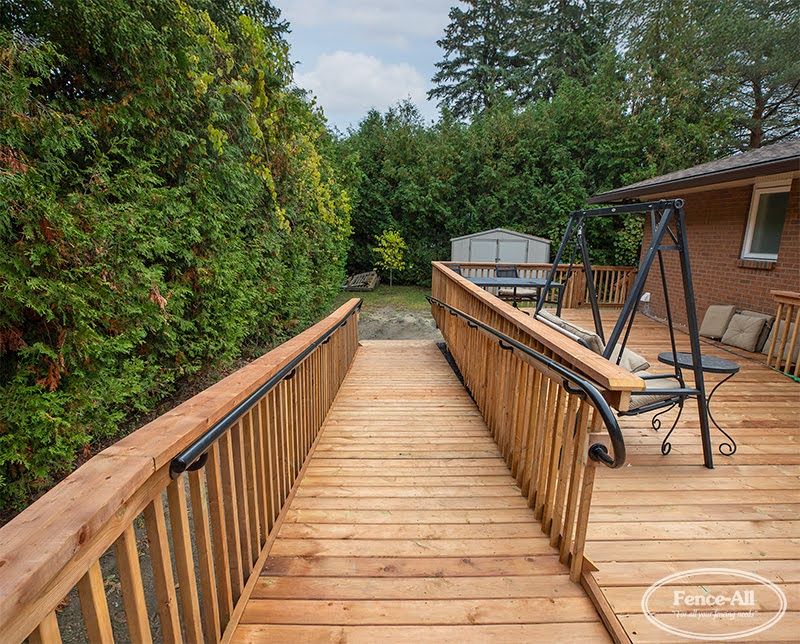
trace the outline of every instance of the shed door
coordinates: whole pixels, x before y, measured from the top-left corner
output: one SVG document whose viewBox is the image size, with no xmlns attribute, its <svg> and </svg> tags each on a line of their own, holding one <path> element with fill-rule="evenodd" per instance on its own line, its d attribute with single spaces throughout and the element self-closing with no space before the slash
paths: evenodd
<svg viewBox="0 0 800 644">
<path fill-rule="evenodd" d="M 499 251 L 498 255 L 503 263 L 525 263 L 527 259 L 527 240 L 517 240 L 508 239 L 504 240 L 499 240 Z"/>
<path fill-rule="evenodd" d="M 492 238 L 485 239 L 472 239 L 470 243 L 470 261 L 475 262 L 494 263 L 498 255 L 497 240 Z"/>
</svg>

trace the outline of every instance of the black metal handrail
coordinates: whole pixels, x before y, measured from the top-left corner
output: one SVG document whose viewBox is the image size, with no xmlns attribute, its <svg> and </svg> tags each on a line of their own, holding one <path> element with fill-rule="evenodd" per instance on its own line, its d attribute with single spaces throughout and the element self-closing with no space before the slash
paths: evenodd
<svg viewBox="0 0 800 644">
<path fill-rule="evenodd" d="M 553 360 L 476 319 L 432 296 L 426 296 L 429 302 L 447 310 L 452 314 L 465 320 L 470 328 L 480 328 L 497 338 L 502 348 L 508 350 L 517 350 L 539 362 L 565 379 L 565 388 L 572 393 L 579 391 L 581 396 L 588 397 L 602 418 L 611 442 L 613 456 L 609 454 L 606 446 L 601 443 L 596 443 L 590 446 L 588 452 L 590 458 L 613 469 L 621 467 L 625 463 L 626 451 L 623 437 L 614 412 L 597 388 L 592 383 Z M 572 387 L 567 384 L 572 382 L 578 389 Z"/>
<path fill-rule="evenodd" d="M 187 470 L 200 469 L 206 462 L 208 449 L 232 426 L 258 402 L 262 397 L 283 380 L 292 378 L 296 368 L 303 360 L 320 346 L 327 343 L 336 331 L 347 324 L 352 315 L 361 308 L 364 299 L 359 299 L 346 314 L 342 321 L 317 339 L 264 383 L 259 388 L 214 425 L 182 452 L 172 459 L 170 466 L 170 476 L 174 479 Z"/>
</svg>

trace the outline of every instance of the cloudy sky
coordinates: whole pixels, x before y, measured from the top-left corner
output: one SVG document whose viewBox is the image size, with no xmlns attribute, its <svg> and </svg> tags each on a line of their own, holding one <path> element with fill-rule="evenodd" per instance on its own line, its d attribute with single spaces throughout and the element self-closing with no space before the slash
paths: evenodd
<svg viewBox="0 0 800 644">
<path fill-rule="evenodd" d="M 451 6 L 460 4 L 457 0 L 275 0 L 274 4 L 280 8 L 283 16 L 291 25 L 290 42 L 292 60 L 296 62 L 295 83 L 316 95 L 330 123 L 344 132 L 350 126 L 356 126 L 371 107 L 383 111 L 400 100 L 410 98 L 420 109 L 425 118 L 432 120 L 437 116 L 436 104 L 427 102 L 426 93 L 432 86 L 430 80 L 435 72 L 435 63 L 442 59 L 443 51 L 436 45 L 449 21 L 448 14 Z"/>
</svg>

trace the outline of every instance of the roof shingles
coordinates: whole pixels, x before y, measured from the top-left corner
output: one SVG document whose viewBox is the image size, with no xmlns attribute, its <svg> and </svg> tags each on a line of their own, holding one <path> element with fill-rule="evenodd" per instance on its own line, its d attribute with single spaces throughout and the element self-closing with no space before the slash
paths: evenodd
<svg viewBox="0 0 800 644">
<path fill-rule="evenodd" d="M 800 170 L 800 140 L 794 140 L 763 147 L 656 177 L 593 196 L 588 200 L 591 204 L 620 202 L 668 191 L 715 184 L 769 174 L 796 171 Z"/>
</svg>

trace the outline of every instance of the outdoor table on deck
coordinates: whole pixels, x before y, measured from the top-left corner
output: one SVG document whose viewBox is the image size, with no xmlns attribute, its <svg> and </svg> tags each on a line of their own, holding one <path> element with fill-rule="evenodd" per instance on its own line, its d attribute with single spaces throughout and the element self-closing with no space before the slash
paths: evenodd
<svg viewBox="0 0 800 644">
<path fill-rule="evenodd" d="M 529 288 L 537 290 L 536 300 L 541 299 L 542 291 L 548 281 L 544 278 L 506 277 L 466 277 L 469 281 L 478 286 L 485 289 L 490 288 L 514 288 L 513 302 L 516 307 L 516 288 Z M 563 289 L 563 284 L 554 282 L 549 286 L 558 290 L 557 311 L 556 315 L 560 315 Z"/>
<path fill-rule="evenodd" d="M 703 372 L 725 374 L 729 374 L 715 385 L 706 398 L 706 407 L 709 418 L 720 432 L 731 442 L 729 443 L 722 442 L 719 446 L 720 453 L 726 456 L 734 454 L 737 448 L 734 440 L 727 432 L 723 430 L 713 417 L 710 406 L 711 398 L 720 386 L 739 372 L 740 366 L 734 361 L 706 355 L 701 355 L 701 368 Z M 658 360 L 665 364 L 674 366 L 677 357 L 677 364 L 681 369 L 694 370 L 694 364 L 692 354 L 679 352 L 674 355 L 671 351 L 658 354 Z M 669 433 L 662 443 L 662 453 L 664 453 L 664 446 L 669 438 Z"/>
</svg>

